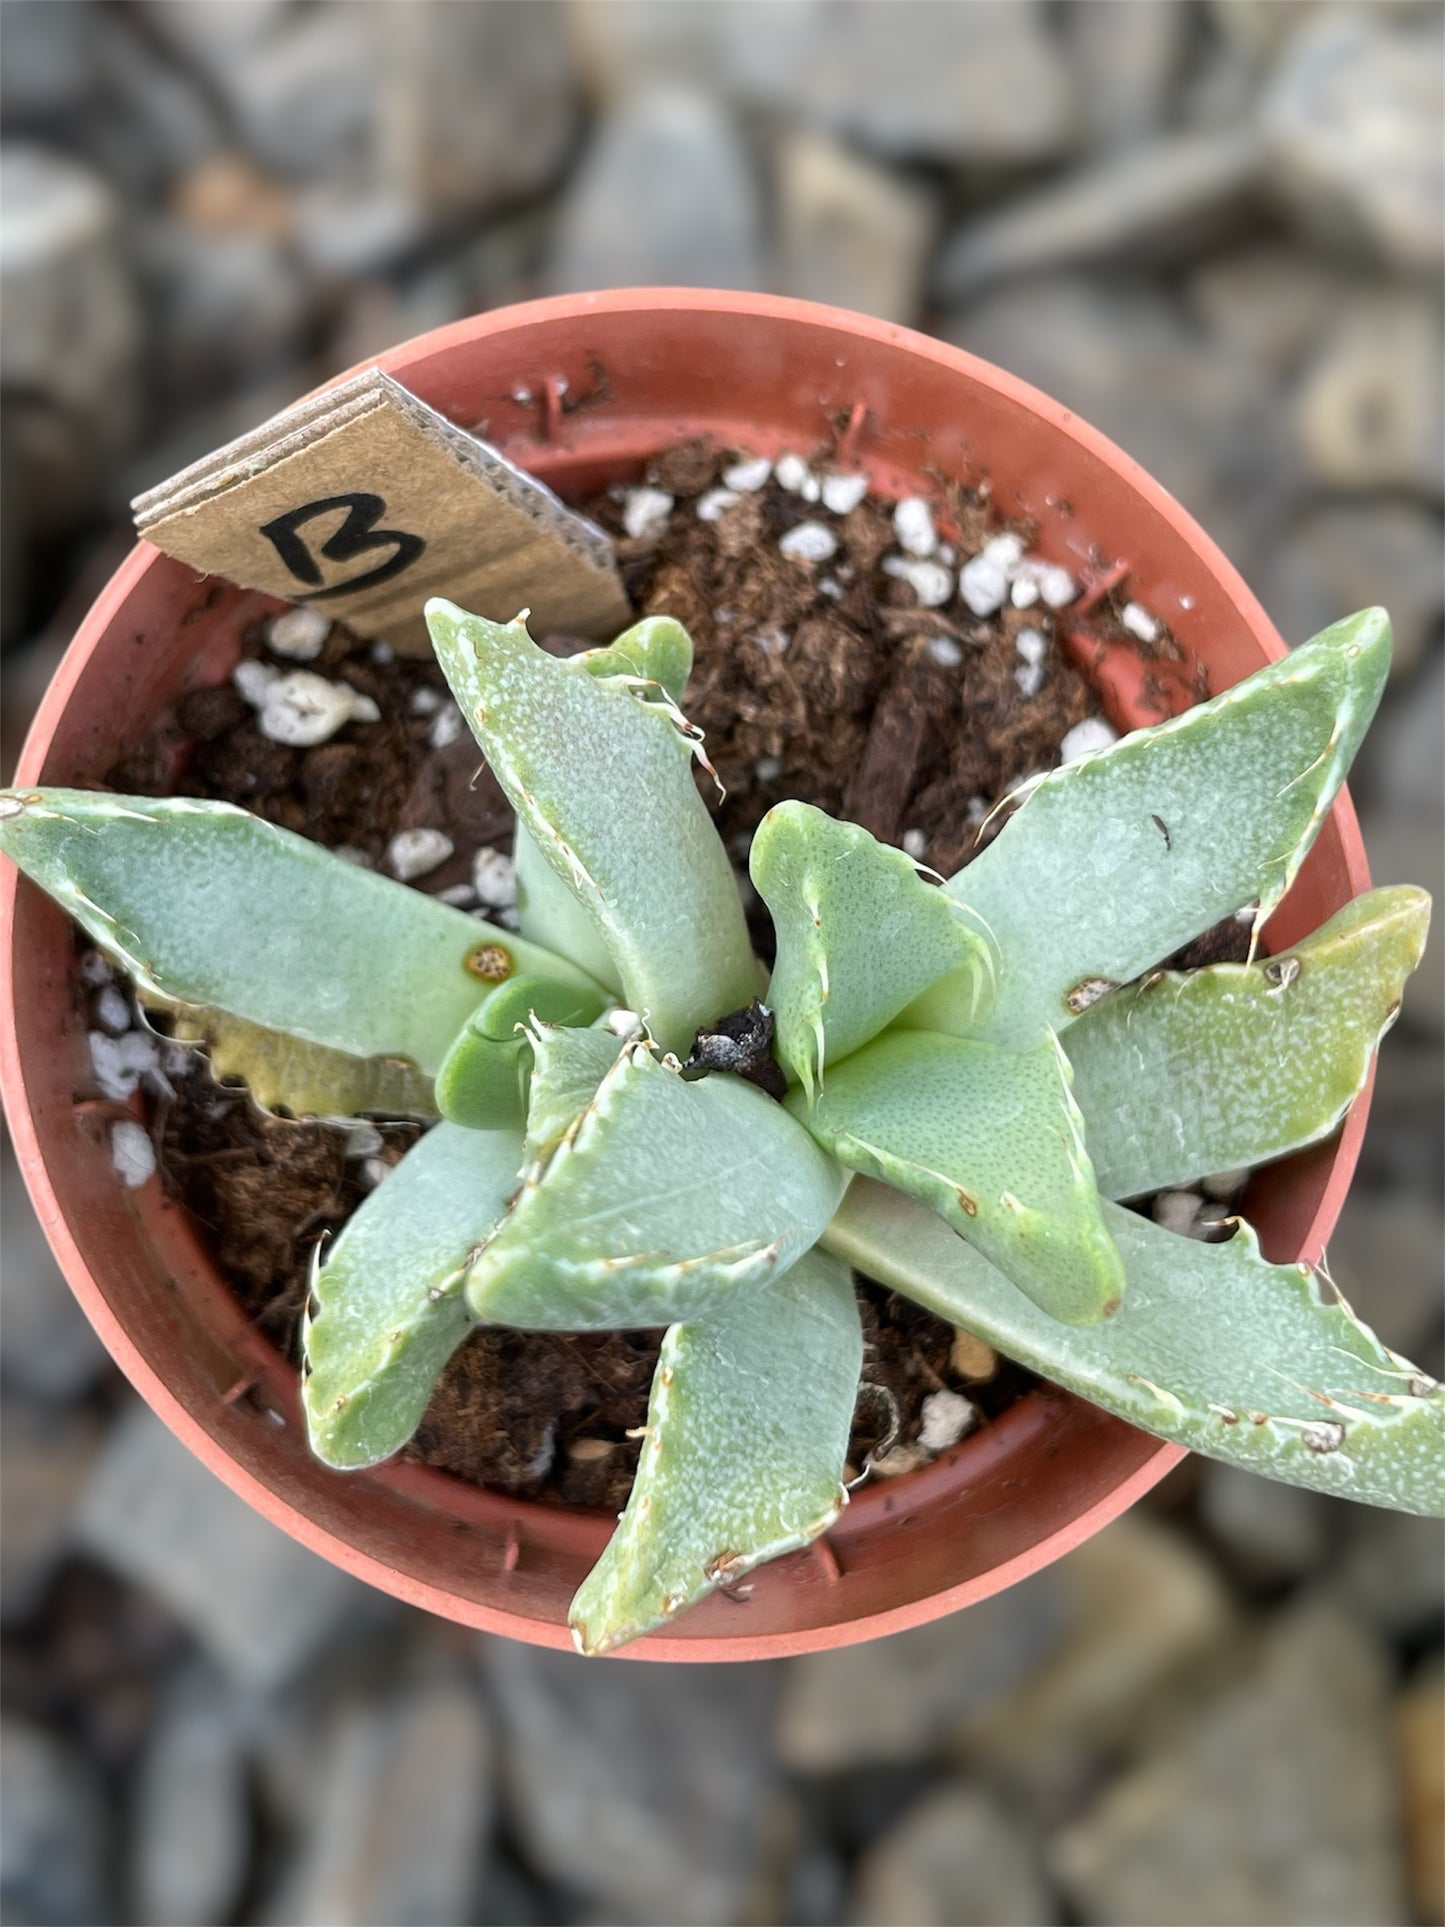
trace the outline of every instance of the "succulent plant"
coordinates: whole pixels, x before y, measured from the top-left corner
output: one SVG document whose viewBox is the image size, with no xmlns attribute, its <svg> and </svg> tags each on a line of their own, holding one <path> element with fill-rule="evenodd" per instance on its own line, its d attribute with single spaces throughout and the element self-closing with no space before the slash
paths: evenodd
<svg viewBox="0 0 1445 1927">
<path fill-rule="evenodd" d="M 1430 899 L 1416 888 L 1374 890 L 1283 953 L 1184 972 L 1158 967 L 1184 943 L 1245 908 L 1262 924 L 1294 880 L 1376 706 L 1389 664 L 1389 623 L 1379 610 L 1343 622 L 1215 699 L 1028 784 L 996 839 L 942 888 L 901 852 L 798 802 L 774 807 L 755 834 L 750 869 L 778 937 L 770 984 L 752 953 L 739 887 L 693 774 L 704 747 L 679 710 L 693 651 L 676 622 L 649 618 L 606 648 L 559 660 L 527 635 L 435 601 L 426 612 L 439 662 L 515 812 L 521 934 L 489 926 L 226 805 L 63 790 L 12 790 L 0 803 L 0 845 L 130 973 L 140 997 L 266 1103 L 320 1116 L 407 1113 L 437 1120 L 316 1261 L 304 1331 L 303 1399 L 313 1450 L 338 1469 L 372 1466 L 408 1442 L 446 1361 L 477 1322 L 573 1332 L 666 1326 L 633 1490 L 608 1549 L 575 1598 L 571 1623 L 582 1651 L 611 1650 L 828 1527 L 846 1501 L 845 1460 L 863 1353 L 850 1265 L 1144 1430 L 1280 1479 L 1406 1511 L 1442 1508 L 1445 1392 L 1375 1338 L 1311 1266 L 1268 1263 L 1247 1224 L 1212 1245 L 1178 1236 L 1118 1202 L 1278 1157 L 1333 1132 L 1361 1086 L 1424 942 Z"/>
</svg>

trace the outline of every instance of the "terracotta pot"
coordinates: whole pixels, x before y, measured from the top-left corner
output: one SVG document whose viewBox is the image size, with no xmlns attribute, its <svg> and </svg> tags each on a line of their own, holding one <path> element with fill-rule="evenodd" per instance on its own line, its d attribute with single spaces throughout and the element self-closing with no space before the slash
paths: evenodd
<svg viewBox="0 0 1445 1927">
<path fill-rule="evenodd" d="M 643 290 L 538 302 L 461 322 L 396 349 L 381 364 L 449 418 L 481 430 L 564 494 L 635 475 L 648 455 L 697 434 L 773 454 L 837 438 L 885 492 L 903 493 L 943 475 L 990 482 L 1000 511 L 1034 517 L 1041 551 L 1095 581 L 1110 563 L 1127 568 L 1129 592 L 1163 616 L 1216 691 L 1282 654 L 1282 644 L 1253 596 L 1201 529 L 1132 460 L 1047 397 L 967 354 L 899 328 L 839 311 L 757 295 Z M 119 1364 L 158 1414 L 226 1483 L 291 1535 L 377 1587 L 464 1624 L 564 1648 L 568 1599 L 609 1535 L 611 1519 L 529 1506 L 409 1465 L 344 1476 L 324 1469 L 307 1452 L 292 1368 L 253 1331 L 186 1220 L 155 1183 L 127 1193 L 111 1171 L 106 1130 L 118 1107 L 75 1099 L 89 1085 L 83 1013 L 65 915 L 5 865 L 3 908 L 10 933 L 0 1003 L 0 1071 L 21 1161 L 40 1219 L 74 1291 Z M 1043 1391 L 920 1473 L 860 1492 L 823 1542 L 760 1570 L 745 1603 L 714 1597 L 628 1650 L 630 1656 L 681 1660 L 754 1659 L 840 1645 L 920 1623 L 997 1592 L 1071 1549 L 1126 1509 L 1183 1455 L 1071 1396 Z M 20 763 L 19 782 L 59 784 L 97 778 L 183 690 L 224 677 L 265 599 L 195 575 L 141 542 L 90 611 L 43 703 Z M 1255 1184 L 1249 1208 L 1272 1258 L 1318 1257 L 1347 1191 L 1365 1119 L 1362 1097 L 1337 1141 L 1278 1165 Z M 1369 884 L 1355 816 L 1342 795 L 1273 928 L 1292 942 Z M 1133 657 L 1101 665 L 1117 722 L 1150 721 Z"/>
</svg>

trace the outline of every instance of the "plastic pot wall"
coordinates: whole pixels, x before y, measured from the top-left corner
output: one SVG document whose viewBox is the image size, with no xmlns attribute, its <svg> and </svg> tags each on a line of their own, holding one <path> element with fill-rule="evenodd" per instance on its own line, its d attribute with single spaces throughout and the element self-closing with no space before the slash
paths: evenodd
<svg viewBox="0 0 1445 1927">
<path fill-rule="evenodd" d="M 636 475 L 648 455 L 695 435 L 770 454 L 835 442 L 889 494 L 934 486 L 939 476 L 990 481 L 999 511 L 1035 519 L 1040 550 L 1090 581 L 1123 564 L 1129 593 L 1162 616 L 1217 692 L 1283 652 L 1263 610 L 1209 539 L 1135 463 L 1057 404 L 984 362 L 909 331 L 823 307 L 753 295 L 644 290 L 539 302 L 460 322 L 391 351 L 380 364 L 449 418 L 486 434 L 523 465 L 568 495 Z M 607 1540 L 611 1519 L 526 1505 L 411 1465 L 343 1476 L 321 1467 L 307 1451 L 292 1367 L 253 1332 L 185 1217 L 155 1182 L 129 1193 L 112 1172 L 107 1133 L 121 1107 L 76 1097 L 90 1089 L 83 1005 L 65 915 L 5 865 L 0 911 L 7 933 L 0 997 L 0 1074 L 21 1163 L 42 1223 L 73 1290 L 123 1370 L 171 1429 L 250 1504 L 322 1555 L 397 1596 L 467 1625 L 564 1648 L 569 1597 Z M 860 1491 L 824 1540 L 753 1575 L 746 1599 L 711 1598 L 626 1655 L 677 1660 L 752 1659 L 839 1645 L 916 1624 L 995 1593 L 1069 1550 L 1126 1509 L 1183 1454 L 1065 1394 L 1042 1391 L 920 1473 Z M 140 543 L 87 615 L 36 718 L 16 780 L 57 784 L 96 780 L 182 692 L 227 675 L 247 626 L 273 602 L 194 573 Z M 1273 1259 L 1318 1258 L 1347 1192 L 1368 1105 L 1362 1097 L 1337 1141 L 1287 1161 L 1256 1180 L 1248 1208 Z M 1294 941 L 1369 884 L 1353 810 L 1342 796 L 1272 927 L 1281 942 Z M 1116 661 L 1105 679 L 1117 723 L 1146 722 Z"/>
</svg>

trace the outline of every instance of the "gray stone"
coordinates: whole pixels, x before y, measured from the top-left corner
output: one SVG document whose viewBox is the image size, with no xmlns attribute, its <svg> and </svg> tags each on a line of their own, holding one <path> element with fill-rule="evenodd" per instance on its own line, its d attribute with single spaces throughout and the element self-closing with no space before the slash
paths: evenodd
<svg viewBox="0 0 1445 1927">
<path fill-rule="evenodd" d="M 40 1604 L 67 1547 L 72 1510 L 88 1476 L 100 1443 L 101 1423 L 90 1413 L 31 1401 L 8 1389 L 0 1408 L 0 1507 L 4 1520 L 4 1556 L 0 1563 L 0 1620 L 9 1625 L 30 1615 Z M 7 1256 L 6 1290 L 9 1294 L 9 1261 Z"/>
<path fill-rule="evenodd" d="M 134 0 L 134 9 L 157 38 L 178 60 L 219 78 L 235 60 L 279 35 L 296 9 L 294 0 Z"/>
<path fill-rule="evenodd" d="M 1201 339 L 1166 296 L 1154 290 L 1097 277 L 1045 276 L 1013 284 L 973 303 L 946 330 L 948 338 L 1036 384 L 1119 442 L 1192 511 L 1248 577 L 1272 537 L 1296 488 L 1292 453 L 1271 386 L 1242 354 L 1219 341 Z"/>
<path fill-rule="evenodd" d="M 1358 285 L 1358 280 L 1336 264 L 1313 254 L 1272 241 L 1243 248 L 1209 259 L 1189 273 L 1183 285 L 1187 304 L 1207 329 L 1241 352 L 1271 376 L 1291 377 L 1329 328 L 1335 314 Z"/>
<path fill-rule="evenodd" d="M 1388 1724 L 1387 1665 L 1377 1641 L 1346 1614 L 1309 1598 L 1275 1618 L 1243 1677 L 1164 1729 L 1136 1764 L 1111 1784 L 1083 1817 L 1056 1835 L 1051 1856 L 1054 1872 L 1085 1921 L 1125 1927 L 1263 1927 L 1263 1923 L 1311 1923 L 1311 1927 L 1395 1927 L 1405 1919 L 1396 1846 L 1398 1812 Z"/>
<path fill-rule="evenodd" d="M 996 282 L 1045 269 L 1122 259 L 1129 262 L 1176 260 L 1232 231 L 1254 200 L 1259 174 L 1259 150 L 1248 134 L 1234 128 L 1224 133 L 1180 133 L 1128 148 L 1031 192 L 999 211 L 966 223 L 946 245 L 936 277 L 940 296 L 946 303 L 960 303 Z"/>
<path fill-rule="evenodd" d="M 1158 132 L 1166 123 L 1175 83 L 1183 69 L 1192 27 L 1189 0 L 1154 0 L 1142 7 L 1134 0 L 1073 0 L 1063 17 L 1078 87 L 1079 109 L 1089 145 L 1102 149 L 1118 148 Z"/>
<path fill-rule="evenodd" d="M 0 1917 L 21 1927 L 69 1927 L 81 1921 L 88 1927 L 108 1927 L 117 1914 L 105 1888 L 103 1866 L 107 1844 L 100 1792 L 86 1763 L 37 1725 L 7 1717 L 0 1728 Z"/>
<path fill-rule="evenodd" d="M 592 1908 L 634 1923 L 689 1927 L 734 1919 L 762 1856 L 764 1825 L 776 1784 L 767 1745 L 777 1676 L 772 1666 L 682 1666 L 596 1662 L 491 1638 L 482 1653 L 506 1741 L 502 1756 L 512 1825 L 530 1860 L 552 1880 L 582 1896 Z"/>
<path fill-rule="evenodd" d="M 660 91 L 624 104 L 600 127 L 569 186 L 559 216 L 548 282 L 558 291 L 650 284 L 744 288 L 758 281 L 760 215 L 757 191 L 743 143 L 725 112 L 701 94 Z"/>
<path fill-rule="evenodd" d="M 280 1687 L 334 1634 L 348 1612 L 369 1598 L 368 1590 L 282 1533 L 217 1481 L 148 1410 L 134 1404 L 117 1423 L 81 1504 L 77 1521 L 78 1544 L 108 1566 L 161 1600 L 234 1680 L 259 1688 Z"/>
<path fill-rule="evenodd" d="M 1445 492 L 1445 333 L 1437 300 L 1391 293 L 1357 300 L 1338 317 L 1303 376 L 1293 407 L 1296 432 L 1310 475 L 1326 487 L 1340 490 L 1399 489 L 1439 499 Z"/>
<path fill-rule="evenodd" d="M 859 1866 L 850 1918 L 854 1927 L 1048 1927 L 1058 1919 L 1058 1909 L 1041 1871 L 1036 1847 L 992 1796 L 964 1783 L 947 1785 L 926 1797 L 866 1851 Z"/>
<path fill-rule="evenodd" d="M 961 1723 L 991 1705 L 1045 1662 L 1066 1635 L 1071 1617 L 1067 1575 L 1057 1567 L 954 1615 L 871 1644 L 808 1655 L 793 1662 L 785 1678 L 777 1747 L 784 1764 L 802 1773 L 825 1773 L 856 1767 L 905 1763 L 939 1750 Z"/>
<path fill-rule="evenodd" d="M 919 319 L 925 264 L 934 231 L 936 208 L 928 195 L 893 172 L 847 151 L 826 136 L 799 130 L 783 139 L 774 164 L 777 212 L 776 285 L 781 292 L 912 325 Z"/>
<path fill-rule="evenodd" d="M 1445 869 L 1445 828 L 1437 811 L 1433 818 L 1394 810 L 1371 809 L 1362 812 L 1362 830 L 1370 860 L 1372 880 L 1377 885 L 1410 883 L 1438 892 Z M 1411 1029 L 1439 1036 L 1445 1027 L 1445 940 L 1437 917 L 1430 931 L 1422 958 L 1404 991 L 1404 1014 Z M 1434 1272 L 1438 1289 L 1439 1263 Z"/>
<path fill-rule="evenodd" d="M 1316 1494 L 1264 1478 L 1237 1467 L 1211 1462 L 1202 1467 L 1199 1504 L 1202 1521 L 1242 1575 L 1252 1582 L 1267 1585 L 1298 1579 L 1324 1562 L 1332 1518 L 1329 1501 Z"/>
<path fill-rule="evenodd" d="M 65 1401 L 77 1398 L 96 1384 L 107 1368 L 105 1349 L 68 1288 L 38 1224 L 8 1143 L 0 1159 L 0 1209 L 5 1235 L 3 1315 L 0 1319 L 0 1380 L 44 1400 Z"/>
<path fill-rule="evenodd" d="M 1345 615 L 1379 602 L 1390 612 L 1394 644 L 1391 675 L 1394 684 L 1409 679 L 1438 639 L 1445 594 L 1441 573 L 1442 529 L 1440 514 L 1416 502 L 1367 500 L 1318 504 L 1302 514 L 1264 558 L 1252 584 L 1278 628 L 1292 645 L 1308 639 Z M 1439 797 L 1438 763 L 1411 765 L 1427 778 L 1436 805 Z M 1373 754 L 1382 744 L 1371 737 L 1367 754 L 1372 765 L 1384 760 Z M 1411 704 L 1409 714 L 1415 717 L 1424 705 Z"/>
<path fill-rule="evenodd" d="M 1057 157 L 1072 145 L 1076 126 L 1075 88 L 1068 64 L 1041 0 L 974 0 L 966 7 L 938 5 L 931 0 L 893 0 L 887 5 L 832 6 L 827 0 L 772 0 L 771 4 L 718 8 L 731 17 L 721 57 L 730 83 L 748 101 L 817 122 L 888 157 L 971 163 L 1025 164 Z"/>
<path fill-rule="evenodd" d="M 294 356 L 309 314 L 309 293 L 288 250 L 275 239 L 257 232 L 206 230 L 179 220 L 159 219 L 148 224 L 141 237 L 140 255 L 156 314 L 156 326 L 166 386 L 175 394 L 208 390 L 261 376 Z"/>
<path fill-rule="evenodd" d="M 1336 1574 L 1340 1592 L 1353 1609 L 1388 1637 L 1401 1641 L 1435 1637 L 1445 1612 L 1445 1527 L 1439 1520 L 1391 1511 L 1361 1508 L 1336 1500 L 1336 1539 L 1340 1547 Z"/>
<path fill-rule="evenodd" d="M 101 179 L 68 159 L 38 147 L 10 144 L 0 154 L 0 300 L 6 320 L 0 342 L 0 382 L 7 401 L 6 435 L 14 441 L 24 477 L 21 495 L 27 528 L 52 531 L 78 518 L 92 503 L 101 471 L 131 448 L 139 429 L 141 315 L 126 251 L 120 207 Z"/>
<path fill-rule="evenodd" d="M 335 4 L 304 10 L 287 9 L 275 23 L 257 21 L 258 31 L 230 48 L 219 36 L 213 44 L 196 43 L 192 56 L 224 98 L 240 133 L 245 150 L 253 159 L 281 174 L 302 180 L 339 172 L 368 153 L 375 128 L 380 75 L 367 17 L 393 10 Z M 195 9 L 208 31 L 213 8 L 203 3 Z"/>
<path fill-rule="evenodd" d="M 220 114 L 201 83 L 153 47 L 126 12 L 103 8 L 92 26 L 92 56 L 98 71 L 97 94 L 84 116 L 70 123 L 67 132 L 105 176 L 132 201 L 153 203 L 168 192 L 175 178 L 220 150 L 226 140 Z M 67 4 L 57 7 L 45 0 L 50 11 L 60 15 L 81 11 Z"/>
<path fill-rule="evenodd" d="M 476 1678 L 447 1662 L 416 1679 L 405 1678 L 384 1694 L 347 1705 L 318 1750 L 315 1806 L 307 1822 L 300 1857 L 267 1917 L 276 1923 L 323 1922 L 329 1927 L 449 1927 L 472 1918 L 493 1821 L 492 1740 Z"/>
<path fill-rule="evenodd" d="M 1445 767 L 1445 652 L 1437 648 L 1418 677 L 1396 693 L 1375 722 L 1364 756 L 1371 802 L 1391 812 L 1438 821 L 1442 810 L 1441 772 Z M 1437 576 L 1435 614 L 1445 595 Z M 1393 617 L 1394 598 L 1387 593 L 1380 598 L 1390 604 Z M 1432 526 L 1438 535 L 1440 523 L 1432 519 Z M 1399 650 L 1398 623 L 1395 649 Z"/>
<path fill-rule="evenodd" d="M 595 88 L 613 100 L 657 84 L 721 90 L 788 123 L 817 125 L 893 159 L 916 158 L 945 162 L 1029 164 L 1057 157 L 1071 147 L 1076 125 L 1075 89 L 1069 66 L 1041 0 L 971 0 L 967 8 L 916 0 L 836 6 L 829 0 L 732 0 L 724 7 L 680 6 L 673 0 L 610 0 L 606 6 L 576 8 L 583 58 Z"/>
<path fill-rule="evenodd" d="M 1331 1274 L 1355 1312 L 1393 1348 L 1412 1359 L 1432 1339 L 1441 1315 L 1445 1241 L 1445 1218 L 1438 1189 L 1431 1195 L 1412 1189 L 1386 1190 L 1356 1184 L 1348 1197 L 1327 1251 Z"/>
<path fill-rule="evenodd" d="M 1280 194 L 1312 231 L 1328 242 L 1364 245 L 1395 265 L 1437 276 L 1445 256 L 1445 152 L 1439 134 L 1445 111 L 1445 52 L 1441 43 L 1442 15 L 1436 7 L 1415 21 L 1395 22 L 1374 7 L 1363 11 L 1325 12 L 1304 23 L 1282 57 L 1263 104 L 1262 124 L 1273 151 L 1273 172 Z"/>
<path fill-rule="evenodd" d="M 158 1702 L 136 1775 L 130 1851 L 130 1891 L 133 1914 L 151 1927 L 216 1927 L 231 1917 L 246 1880 L 251 1841 L 244 1716 L 234 1694 L 209 1668 L 197 1664 L 167 1683 Z"/>
<path fill-rule="evenodd" d="M 56 5 L 53 0 L 8 0 L 0 19 L 0 112 L 8 129 L 36 126 L 74 113 L 87 103 L 95 82 L 94 41 L 99 9 L 89 0 L 71 0 L 71 4 Z"/>
<path fill-rule="evenodd" d="M 1046 1801 L 1072 1796 L 1093 1778 L 1099 1761 L 1134 1737 L 1151 1705 L 1197 1671 L 1222 1646 L 1233 1626 L 1232 1610 L 1220 1578 L 1189 1542 L 1159 1522 L 1136 1512 L 1118 1520 L 1076 1550 L 1056 1571 L 1067 1597 L 1068 1631 L 1055 1650 L 1008 1690 L 994 1693 L 957 1725 L 957 1754 L 991 1776 Z"/>
</svg>

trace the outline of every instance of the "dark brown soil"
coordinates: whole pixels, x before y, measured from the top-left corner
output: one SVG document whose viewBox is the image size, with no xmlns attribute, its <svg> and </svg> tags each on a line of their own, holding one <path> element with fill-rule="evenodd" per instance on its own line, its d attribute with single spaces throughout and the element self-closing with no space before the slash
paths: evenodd
<svg viewBox="0 0 1445 1927">
<path fill-rule="evenodd" d="M 889 507 L 867 499 L 841 520 L 770 483 L 718 522 L 700 521 L 691 508 L 727 463 L 723 453 L 693 446 L 667 456 L 652 477 L 679 499 L 658 540 L 618 542 L 629 587 L 641 612 L 672 612 L 692 631 L 698 656 L 687 704 L 728 793 L 716 811 L 720 832 L 740 860 L 763 813 L 784 796 L 804 799 L 900 843 L 945 875 L 973 855 L 983 815 L 1027 774 L 1056 765 L 1062 735 L 1099 706 L 1093 688 L 1058 651 L 1047 610 L 1007 611 L 987 619 L 916 608 L 913 592 L 878 567 L 894 540 Z M 375 863 L 398 829 L 437 826 L 453 837 L 457 854 L 418 885 L 435 892 L 465 883 L 478 846 L 510 847 L 511 811 L 468 735 L 439 750 L 429 740 L 444 681 L 434 663 L 396 659 L 335 629 L 314 668 L 373 697 L 383 720 L 349 726 L 324 746 L 296 751 L 267 741 L 231 687 L 195 692 L 109 780 L 117 788 L 221 797 L 332 846 L 362 851 Z M 628 1333 L 589 1337 L 478 1330 L 445 1372 L 408 1456 L 530 1499 L 617 1510 L 629 1490 L 660 1335 Z M 199 1063 L 156 1116 L 163 1177 L 206 1227 L 219 1265 L 261 1328 L 292 1353 L 315 1241 L 343 1224 L 378 1173 L 331 1129 L 260 1115 L 241 1090 L 218 1087 Z M 923 1399 L 942 1387 L 966 1392 L 986 1420 L 1017 1398 L 1029 1377 L 1006 1363 L 980 1382 L 955 1359 L 953 1328 L 868 1280 L 858 1280 L 867 1351 L 851 1451 L 855 1471 L 876 1455 L 895 1470 L 917 1461 Z M 777 537 L 804 519 L 823 519 L 840 537 L 829 563 L 805 567 L 778 554 Z M 1026 626 L 1047 635 L 1044 684 L 1033 698 L 1019 692 L 1015 635 Z M 988 526 L 983 505 L 959 493 L 952 511 L 973 537 Z M 382 1160 L 394 1163 L 415 1133 L 415 1126 L 383 1125 Z M 620 532 L 620 503 L 609 496 L 586 506 L 596 519 Z M 772 954 L 766 913 L 754 920 L 759 947 Z M 265 654 L 259 631 L 247 648 Z"/>
</svg>

